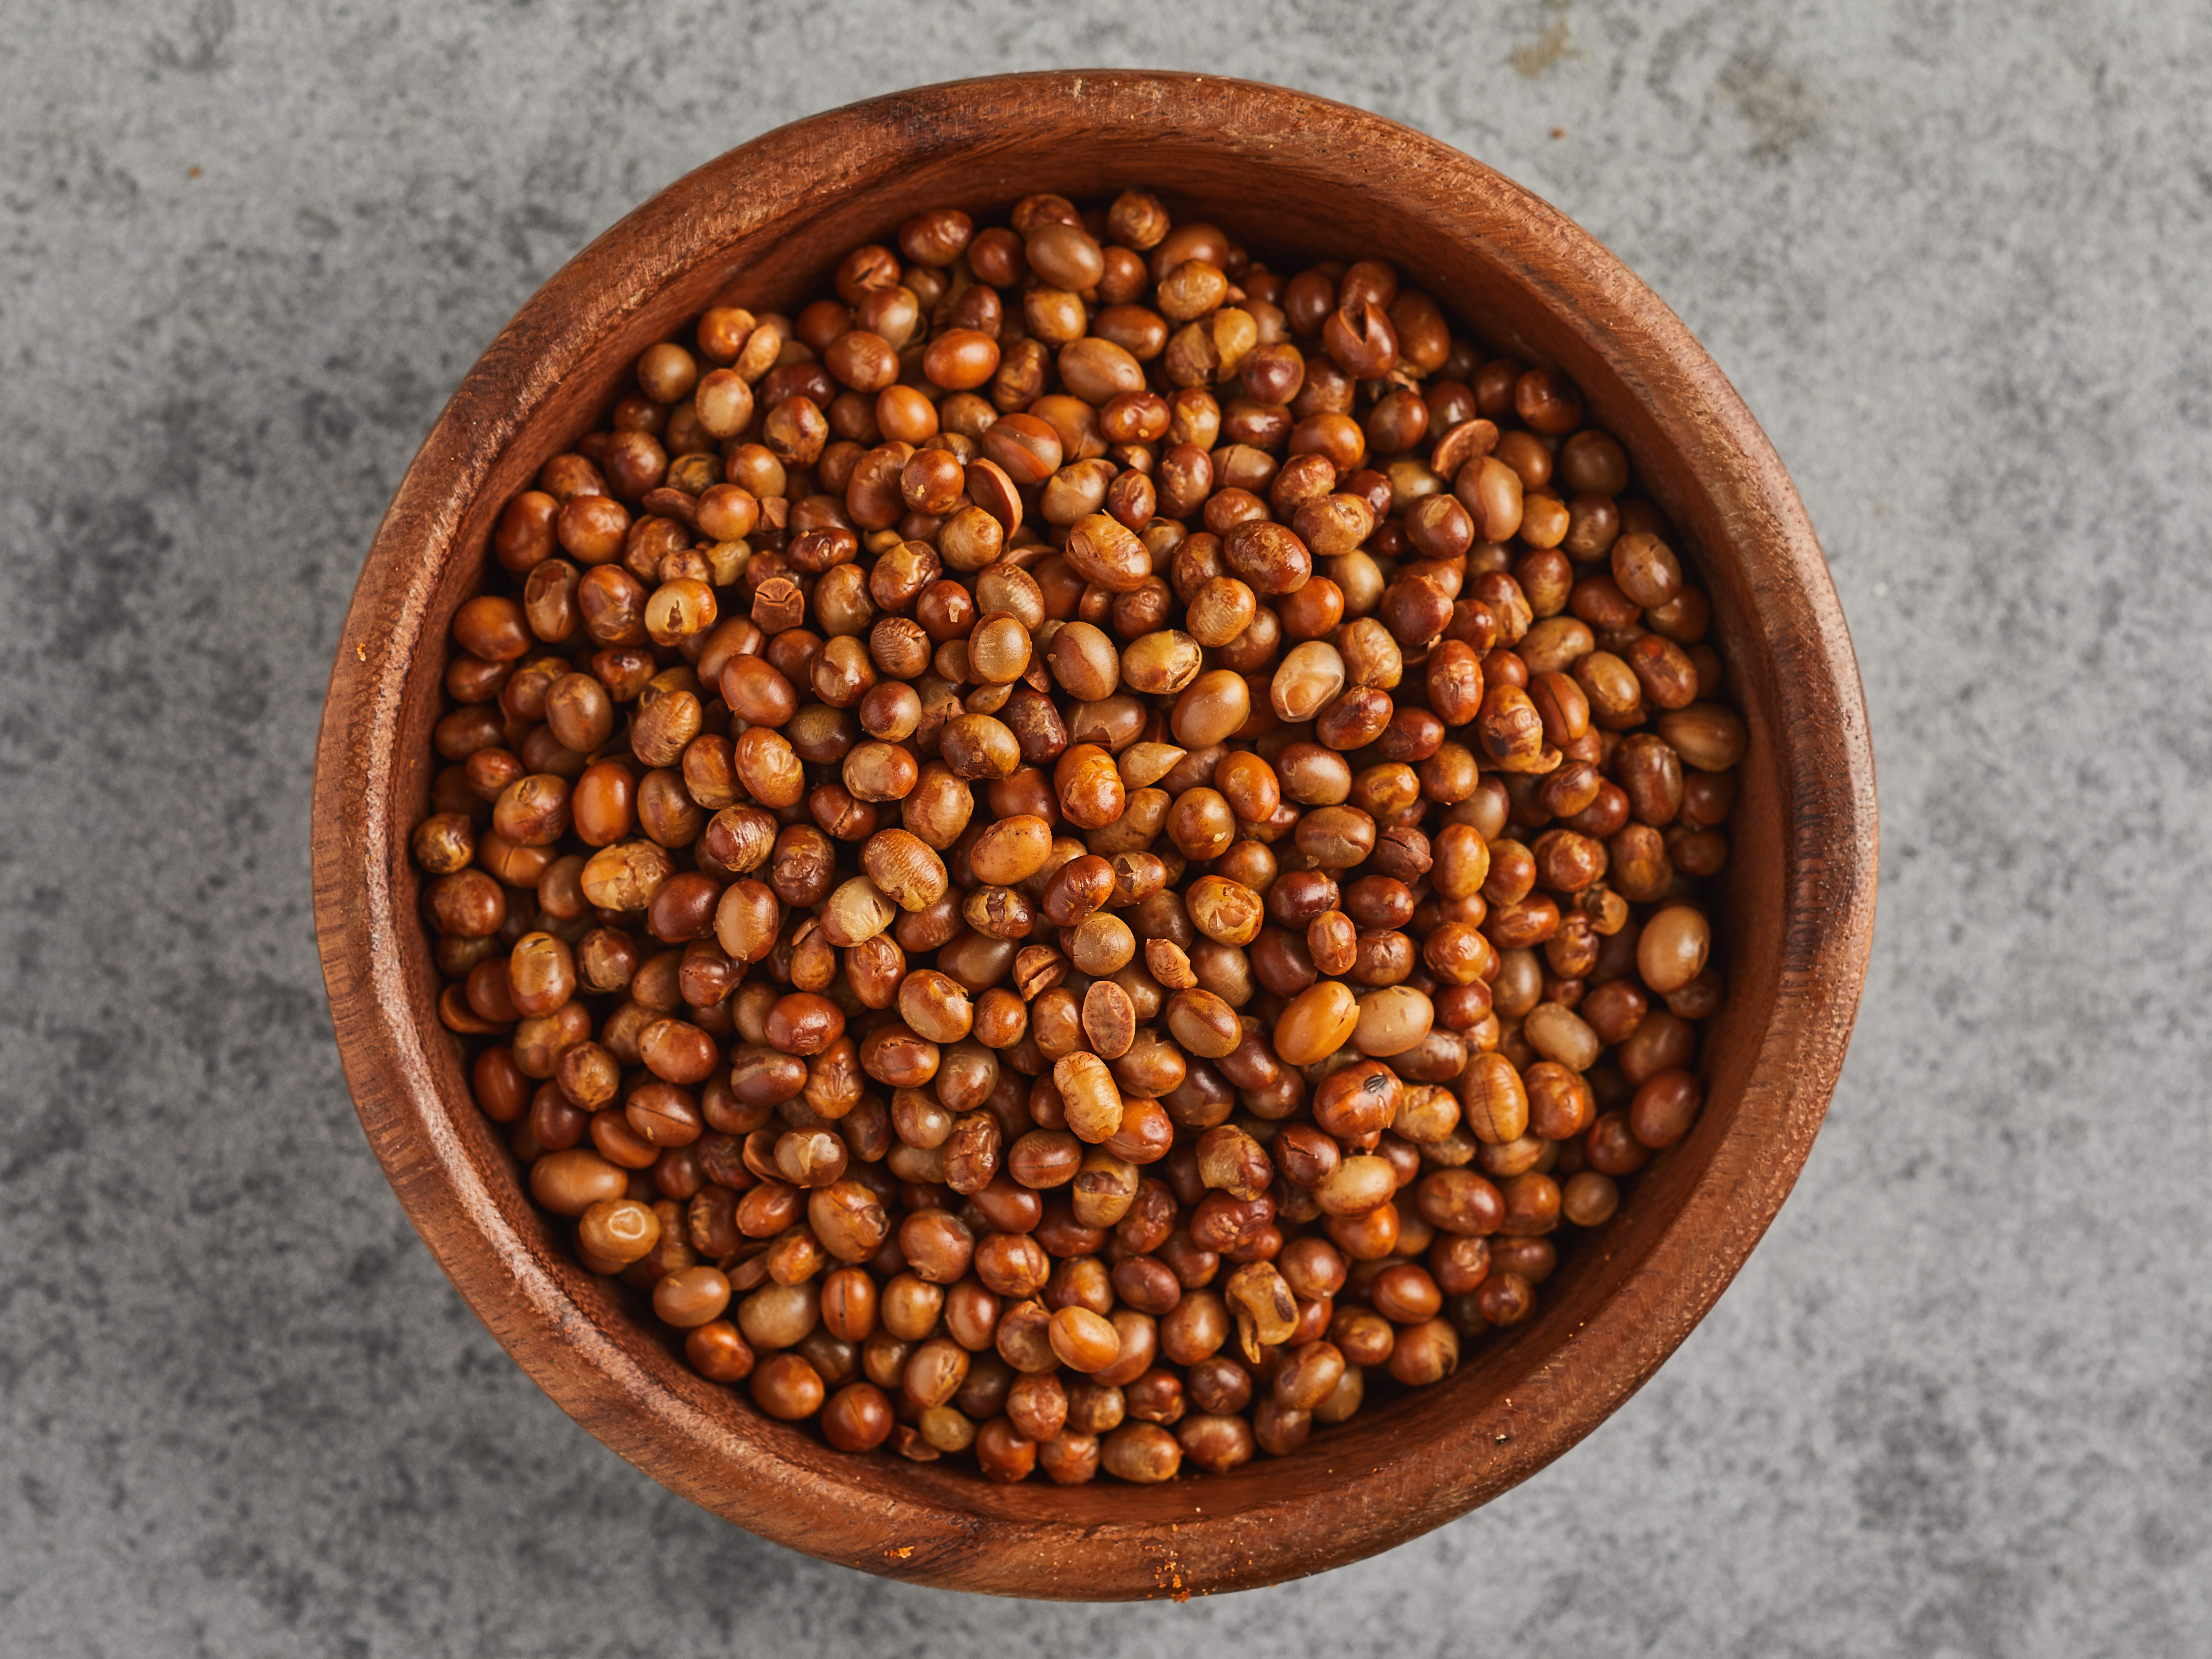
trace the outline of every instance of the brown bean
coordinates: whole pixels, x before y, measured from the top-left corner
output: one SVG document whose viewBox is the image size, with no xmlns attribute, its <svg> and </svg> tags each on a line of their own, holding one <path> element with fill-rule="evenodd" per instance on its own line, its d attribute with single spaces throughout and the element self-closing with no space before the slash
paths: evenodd
<svg viewBox="0 0 2212 1659">
<path fill-rule="evenodd" d="M 1665 996 L 1687 984 L 1704 969 L 1711 947 L 1711 927 L 1702 912 L 1689 905 L 1673 905 L 1657 911 L 1644 925 L 1638 938 L 1637 961 L 1639 974 L 1649 988 Z"/>
</svg>

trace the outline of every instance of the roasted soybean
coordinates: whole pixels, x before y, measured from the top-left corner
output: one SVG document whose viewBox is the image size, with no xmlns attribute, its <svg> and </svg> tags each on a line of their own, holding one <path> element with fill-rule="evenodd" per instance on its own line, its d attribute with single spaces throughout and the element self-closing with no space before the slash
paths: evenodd
<svg viewBox="0 0 2212 1659">
<path fill-rule="evenodd" d="M 644 353 L 601 427 L 547 462 L 491 532 L 485 589 L 455 612 L 434 787 L 410 844 L 477 1098 L 588 1269 L 621 1279 L 704 1376 L 850 1453 L 969 1460 L 990 1480 L 1159 1482 L 1288 1454 L 1365 1407 L 1480 1363 L 1485 1334 L 1531 1316 L 1569 1239 L 1632 1203 L 1638 1170 L 1697 1129 L 1699 1026 L 1725 1000 L 1725 933 L 1711 904 L 1750 730 L 1732 707 L 1695 565 L 1564 376 L 1490 356 L 1380 260 L 1278 272 L 1133 190 L 1107 204 L 1024 196 L 1004 228 L 941 207 L 850 255 L 795 317 L 723 308 Z"/>
</svg>

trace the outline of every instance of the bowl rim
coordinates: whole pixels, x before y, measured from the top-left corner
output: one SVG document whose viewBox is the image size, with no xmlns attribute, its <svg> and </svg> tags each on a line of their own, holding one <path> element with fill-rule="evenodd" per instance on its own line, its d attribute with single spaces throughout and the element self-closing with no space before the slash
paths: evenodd
<svg viewBox="0 0 2212 1659">
<path fill-rule="evenodd" d="M 464 378 L 404 475 L 369 550 L 339 640 L 317 744 L 311 844 L 318 940 L 343 1066 L 366 1133 L 411 1222 L 468 1304 L 526 1372 L 592 1433 L 666 1486 L 770 1540 L 884 1576 L 994 1593 L 1101 1599 L 1206 1593 L 1273 1583 L 1375 1553 L 1487 1501 L 1560 1455 L 1629 1397 L 1708 1312 L 1766 1229 L 1802 1169 L 1839 1073 L 1864 976 L 1875 911 L 1877 835 L 1872 746 L 1850 639 L 1817 540 L 1783 465 L 1740 398 L 1674 313 L 1586 232 L 1503 175 L 1440 142 L 1352 106 L 1261 83 L 1163 71 L 1068 70 L 978 78 L 903 91 L 810 117 L 756 138 L 679 179 L 595 240 L 529 299 Z M 1344 1474 L 1327 1492 L 1208 1514 L 1204 1480 L 1127 1493 L 1127 1520 L 1056 1519 L 1046 1504 L 1014 1521 L 978 1515 L 950 1485 L 871 1480 L 872 1461 L 851 1460 L 851 1475 L 708 1422 L 696 1403 L 638 1362 L 614 1322 L 501 1212 L 435 1084 L 426 1026 L 403 969 L 408 828 L 392 817 L 395 738 L 407 684 L 425 653 L 443 653 L 426 619 L 465 514 L 497 456 L 597 336 L 660 281 L 836 184 L 848 154 L 922 145 L 957 112 L 994 100 L 1039 111 L 1079 107 L 1085 121 L 1179 121 L 1181 136 L 1241 155 L 1297 154 L 1342 172 L 1350 148 L 1393 158 L 1399 187 L 1516 227 L 1493 252 L 1524 284 L 1574 295 L 1594 350 L 1611 357 L 1622 339 L 1646 347 L 1620 373 L 1715 464 L 1741 557 L 1759 562 L 1761 627 L 1790 642 L 1776 701 L 1795 741 L 1781 757 L 1784 931 L 1775 1012 L 1758 1045 L 1759 1133 L 1728 1135 L 1634 1276 L 1646 1293 L 1604 1301 L 1511 1395 L 1456 1422 L 1433 1456 Z"/>
</svg>

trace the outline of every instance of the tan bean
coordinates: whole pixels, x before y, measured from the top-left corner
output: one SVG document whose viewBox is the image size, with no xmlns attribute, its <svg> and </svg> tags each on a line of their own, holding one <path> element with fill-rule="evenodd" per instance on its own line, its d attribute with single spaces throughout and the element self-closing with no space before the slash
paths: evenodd
<svg viewBox="0 0 2212 1659">
<path fill-rule="evenodd" d="M 1079 1051 L 1062 1055 L 1053 1066 L 1053 1079 L 1064 1103 L 1067 1127 L 1083 1140 L 1096 1145 L 1109 1139 L 1121 1127 L 1124 1109 L 1122 1097 L 1107 1065 L 1096 1054 Z"/>
</svg>

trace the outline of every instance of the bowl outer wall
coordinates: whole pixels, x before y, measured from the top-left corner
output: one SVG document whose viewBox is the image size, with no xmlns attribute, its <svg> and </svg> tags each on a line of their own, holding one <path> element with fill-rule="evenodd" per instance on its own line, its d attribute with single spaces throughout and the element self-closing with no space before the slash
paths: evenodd
<svg viewBox="0 0 2212 1659">
<path fill-rule="evenodd" d="M 1122 1599 L 1235 1589 L 1313 1572 L 1388 1548 L 1496 1496 L 1568 1449 L 1638 1388 L 1711 1307 L 1772 1219 L 1809 1151 L 1843 1060 L 1864 973 L 1875 908 L 1876 824 L 1871 745 L 1850 638 L 1817 542 L 1781 463 L 1732 388 L 1673 313 L 1589 235 L 1513 183 L 1448 147 L 1364 111 L 1275 88 L 1204 76 L 1113 71 L 1012 76 L 903 92 L 794 123 L 721 156 L 670 186 L 586 248 L 528 302 L 466 376 L 404 477 L 368 554 L 341 638 L 318 744 L 313 836 L 317 930 L 340 1051 L 362 1122 L 408 1215 L 467 1302 L 534 1379 L 591 1432 L 671 1489 L 767 1538 L 870 1572 L 977 1591 L 1071 1599 Z M 1158 1487 L 990 1486 L 964 1468 L 843 1455 L 708 1384 L 580 1265 L 528 1200 L 495 1128 L 473 1109 L 458 1046 L 442 1028 L 407 835 L 426 805 L 447 623 L 474 585 L 494 518 L 542 460 L 585 432 L 638 351 L 717 301 L 787 304 L 843 251 L 942 201 L 984 209 L 1037 188 L 1088 198 L 1139 180 L 1267 246 L 1390 258 L 1492 343 L 1566 370 L 1677 524 L 1714 600 L 1715 629 L 1750 729 L 1721 935 L 1733 995 L 1705 1042 L 1709 1103 L 1692 1138 L 1632 1184 L 1616 1222 L 1590 1240 L 1533 1321 L 1482 1343 L 1450 1381 L 1319 1437 L 1297 1456 Z"/>
</svg>

